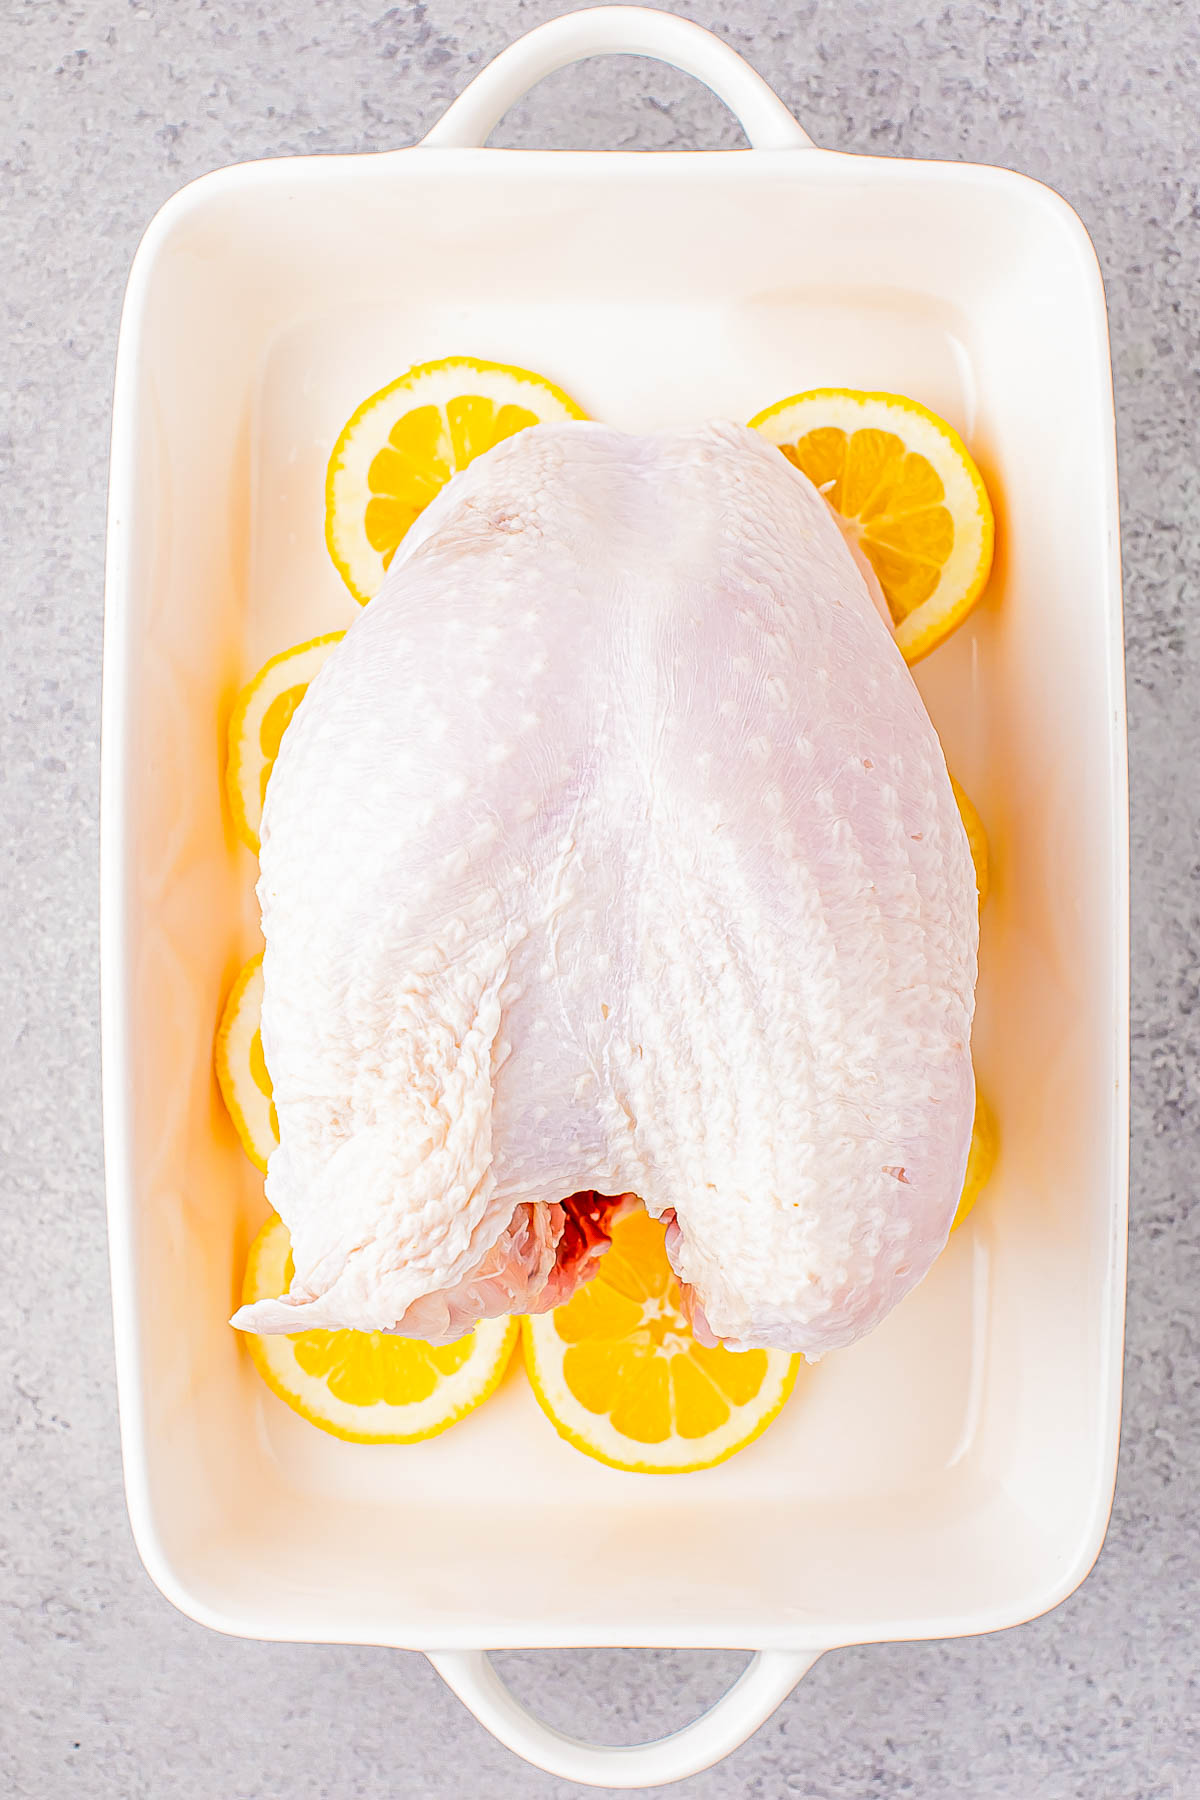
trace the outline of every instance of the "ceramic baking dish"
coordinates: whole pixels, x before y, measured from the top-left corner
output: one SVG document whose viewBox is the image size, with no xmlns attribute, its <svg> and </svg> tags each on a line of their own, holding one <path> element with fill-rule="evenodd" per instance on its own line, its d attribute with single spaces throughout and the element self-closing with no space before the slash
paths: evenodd
<svg viewBox="0 0 1200 1800">
<path fill-rule="evenodd" d="M 141 1556 L 165 1595 L 192 1617 L 232 1634 L 420 1648 L 492 1730 L 531 1760 L 572 1779 L 629 1787 L 676 1778 L 725 1754 L 764 1718 L 823 1649 L 855 1642 L 977 1633 L 1024 1621 L 1067 1596 L 1097 1556 L 1109 1511 L 1117 1448 L 1126 1212 L 1127 1082 L 1126 782 L 1114 434 L 1103 287 L 1085 230 L 1061 198 L 1030 180 L 993 168 L 881 159 L 819 151 L 760 79 L 724 44 L 674 16 L 623 8 L 579 12 L 530 33 L 482 73 L 421 145 L 391 154 L 278 160 L 223 170 L 186 187 L 155 218 L 135 259 L 121 328 L 113 437 L 104 687 L 102 945 L 106 1150 L 117 1356 L 129 1508 Z M 525 364 L 558 380 L 596 416 L 639 431 L 720 415 L 742 420 L 783 394 L 830 383 L 918 396 L 964 432 L 998 501 L 998 565 L 974 620 L 916 673 L 954 768 L 992 834 L 996 886 L 984 922 L 976 1056 L 1003 1133 L 1001 1163 L 984 1201 L 919 1289 L 869 1339 L 802 1375 L 795 1398 L 764 1440 L 718 1470 L 669 1479 L 618 1473 L 583 1458 L 554 1437 L 516 1370 L 495 1400 L 446 1437 L 414 1448 L 354 1446 L 322 1436 L 273 1400 L 229 1325 L 245 1249 L 265 1213 L 262 1190 L 223 1117 L 210 1063 L 214 1019 L 234 971 L 257 944 L 253 861 L 233 837 L 219 781 L 223 725 L 236 689 L 269 653 L 356 616 L 322 545 L 324 463 L 339 426 L 359 399 L 414 362 L 460 352 Z M 761 1653 L 716 1709 L 675 1737 L 635 1749 L 583 1746 L 534 1722 L 500 1685 L 481 1646 L 732 1645 Z M 696 74 L 734 108 L 754 148 L 744 152 L 648 155 L 495 151 L 481 147 L 503 109 L 552 68 L 599 51 L 641 51 Z"/>
</svg>

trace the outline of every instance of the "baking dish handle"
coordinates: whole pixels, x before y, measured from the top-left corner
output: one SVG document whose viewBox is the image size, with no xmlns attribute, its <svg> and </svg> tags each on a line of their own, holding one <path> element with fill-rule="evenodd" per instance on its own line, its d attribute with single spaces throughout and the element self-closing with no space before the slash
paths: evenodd
<svg viewBox="0 0 1200 1800">
<path fill-rule="evenodd" d="M 528 1762 L 560 1778 L 588 1785 L 630 1790 L 678 1781 L 713 1765 L 736 1749 L 773 1714 L 822 1652 L 759 1651 L 729 1690 L 701 1718 L 665 1737 L 639 1745 L 595 1745 L 561 1732 L 534 1717 L 512 1694 L 497 1673 L 486 1650 L 428 1653 L 436 1670 L 481 1723 L 507 1747 Z"/>
<path fill-rule="evenodd" d="M 474 78 L 422 140 L 423 148 L 480 147 L 503 115 L 538 81 L 569 64 L 596 54 L 638 54 L 665 62 L 705 83 L 734 112 L 754 149 L 813 148 L 812 141 L 768 84 L 727 43 L 691 21 L 656 9 L 637 6 L 597 6 L 566 14 L 538 26 L 508 46 Z"/>
</svg>

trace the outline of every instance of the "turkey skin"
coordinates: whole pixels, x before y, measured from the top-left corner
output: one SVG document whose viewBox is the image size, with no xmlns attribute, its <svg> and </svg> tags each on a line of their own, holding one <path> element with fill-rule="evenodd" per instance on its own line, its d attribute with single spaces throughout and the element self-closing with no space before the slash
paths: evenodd
<svg viewBox="0 0 1200 1800">
<path fill-rule="evenodd" d="M 970 1049 L 978 932 L 975 875 L 937 734 L 852 553 L 820 493 L 770 444 L 725 422 L 649 438 L 573 422 L 523 430 L 457 475 L 411 529 L 375 598 L 316 677 L 285 734 L 265 802 L 259 888 L 265 942 L 262 1035 L 280 1126 L 266 1191 L 291 1232 L 295 1273 L 289 1294 L 242 1308 L 233 1323 L 260 1333 L 322 1327 L 388 1330 L 445 1342 L 496 1312 L 540 1310 L 565 1298 L 604 1248 L 606 1212 L 636 1196 L 668 1225 L 667 1248 L 698 1330 L 735 1348 L 775 1347 L 816 1357 L 866 1334 L 924 1276 L 946 1241 L 962 1185 L 975 1105 Z"/>
</svg>

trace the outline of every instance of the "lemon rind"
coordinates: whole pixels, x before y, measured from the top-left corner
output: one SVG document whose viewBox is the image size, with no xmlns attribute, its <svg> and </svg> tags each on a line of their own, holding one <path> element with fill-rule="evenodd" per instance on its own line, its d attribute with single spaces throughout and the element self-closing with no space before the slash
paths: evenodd
<svg viewBox="0 0 1200 1800">
<path fill-rule="evenodd" d="M 964 1178 L 963 1189 L 951 1227 L 951 1233 L 958 1229 L 971 1215 L 983 1191 L 994 1173 L 999 1147 L 998 1131 L 994 1114 L 986 1099 L 977 1087 L 971 1146 Z"/>
<path fill-rule="evenodd" d="M 956 803 L 967 837 L 975 872 L 979 911 L 982 913 L 990 891 L 991 856 L 989 839 L 981 818 L 971 799 L 954 776 L 950 773 L 950 780 Z"/>
</svg>

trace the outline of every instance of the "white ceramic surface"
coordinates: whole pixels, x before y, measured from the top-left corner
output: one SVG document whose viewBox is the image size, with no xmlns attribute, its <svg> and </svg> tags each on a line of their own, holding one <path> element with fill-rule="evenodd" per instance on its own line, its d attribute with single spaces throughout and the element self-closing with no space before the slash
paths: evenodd
<svg viewBox="0 0 1200 1800">
<path fill-rule="evenodd" d="M 743 1741 L 823 1649 L 848 1642 L 979 1632 L 1025 1620 L 1069 1594 L 1094 1561 L 1107 1523 L 1117 1450 L 1126 1203 L 1128 1002 L 1125 747 L 1113 420 L 1103 291 L 1087 235 L 1064 201 L 1031 180 L 991 168 L 852 157 L 814 149 L 781 104 L 726 45 L 671 15 L 604 7 L 542 26 L 488 67 L 421 146 L 380 156 L 292 159 L 226 169 L 185 188 L 156 217 L 135 260 L 122 325 L 113 434 L 104 691 L 102 929 L 106 1152 L 117 1351 L 129 1510 L 142 1558 L 163 1591 L 190 1616 L 235 1634 L 420 1647 L 496 1734 L 539 1765 L 576 1780 L 635 1787 L 699 1769 Z M 411 363 L 459 351 L 525 364 L 557 379 L 595 415 L 638 430 L 719 414 L 743 419 L 781 395 L 824 383 L 894 389 L 916 395 L 963 430 L 998 501 L 999 553 L 989 596 L 971 623 L 917 672 L 953 768 L 978 803 L 992 838 L 996 882 L 983 929 L 977 1065 L 1002 1129 L 1002 1160 L 983 1202 L 922 1286 L 871 1338 L 802 1375 L 796 1396 L 766 1438 L 721 1469 L 666 1480 L 624 1474 L 584 1460 L 553 1436 L 515 1370 L 493 1402 L 444 1438 L 412 1449 L 344 1445 L 310 1430 L 264 1391 L 227 1319 L 264 1198 L 222 1112 L 211 1071 L 212 1026 L 233 972 L 256 945 L 253 862 L 232 835 L 219 784 L 223 727 L 236 690 L 267 654 L 356 615 L 322 545 L 322 481 L 329 445 L 356 402 Z M 764 1653 L 712 1714 L 661 1744 L 620 1750 L 578 1745 L 532 1720 L 503 1690 L 480 1645 L 741 1645 Z M 756 147 L 747 153 L 637 155 L 491 151 L 473 146 L 529 83 L 578 56 L 619 48 L 654 55 L 696 74 L 736 107 Z"/>
</svg>

